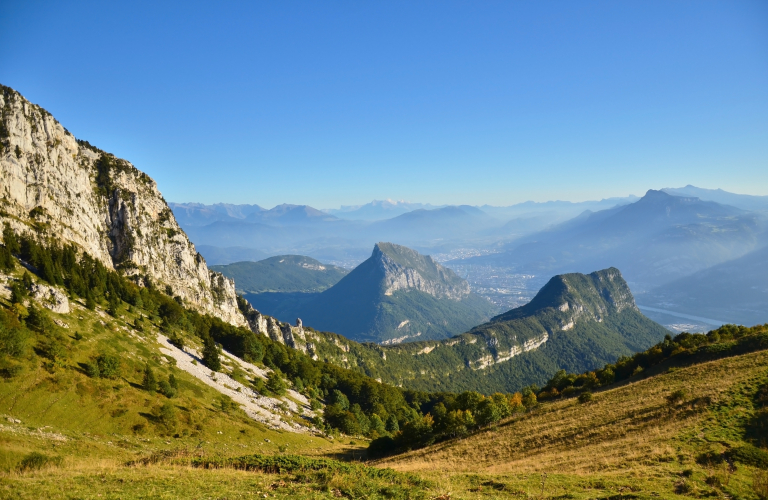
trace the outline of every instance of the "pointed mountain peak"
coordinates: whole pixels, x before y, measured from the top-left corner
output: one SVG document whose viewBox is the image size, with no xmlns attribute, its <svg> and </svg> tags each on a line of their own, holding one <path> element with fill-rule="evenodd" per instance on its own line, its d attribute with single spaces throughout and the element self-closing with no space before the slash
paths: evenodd
<svg viewBox="0 0 768 500">
<path fill-rule="evenodd" d="M 470 291 L 468 283 L 459 277 L 452 271 L 436 262 L 429 256 L 425 256 L 410 248 L 392 243 L 379 242 L 375 246 L 370 260 L 377 261 L 384 274 L 382 282 L 385 295 L 390 295 L 398 290 L 415 289 L 437 297 L 444 297 L 459 300 L 469 295 Z"/>
</svg>

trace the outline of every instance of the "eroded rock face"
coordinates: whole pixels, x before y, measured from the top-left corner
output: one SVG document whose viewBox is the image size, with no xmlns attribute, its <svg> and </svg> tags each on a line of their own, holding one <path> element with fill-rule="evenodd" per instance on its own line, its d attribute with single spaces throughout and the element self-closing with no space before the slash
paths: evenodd
<svg viewBox="0 0 768 500">
<path fill-rule="evenodd" d="M 377 260 L 384 273 L 384 280 L 385 294 L 389 295 L 398 290 L 407 290 L 412 289 L 427 293 L 437 298 L 446 298 L 454 300 L 462 300 L 470 294 L 470 287 L 468 282 L 459 278 L 450 270 L 437 263 L 429 256 L 424 256 L 406 247 L 389 243 L 378 243 L 374 249 L 372 257 Z"/>
<path fill-rule="evenodd" d="M 70 312 L 69 302 L 67 296 L 61 291 L 59 289 L 41 284 L 33 284 L 30 294 L 36 300 L 45 307 L 56 313 L 66 314 Z"/>
<path fill-rule="evenodd" d="M 209 313 L 235 325 L 247 326 L 237 307 L 234 282 L 208 269 L 204 260 L 180 228 L 153 180 L 128 162 L 98 150 L 85 142 L 80 142 L 45 110 L 29 102 L 12 89 L 3 86 L 0 90 L 0 106 L 2 110 L 2 127 L 0 133 L 0 207 L 7 215 L 0 215 L 0 222 L 7 222 L 18 232 L 29 232 L 31 222 L 48 227 L 47 233 L 62 242 L 71 242 L 101 261 L 107 268 L 118 269 L 126 274 L 149 278 L 158 285 L 168 286 L 190 306 L 203 313 Z"/>
</svg>

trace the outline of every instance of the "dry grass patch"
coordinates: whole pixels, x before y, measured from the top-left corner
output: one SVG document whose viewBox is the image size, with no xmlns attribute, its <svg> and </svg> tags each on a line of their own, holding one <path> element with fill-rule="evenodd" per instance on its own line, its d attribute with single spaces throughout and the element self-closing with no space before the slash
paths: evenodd
<svg viewBox="0 0 768 500">
<path fill-rule="evenodd" d="M 768 352 L 759 352 L 688 367 L 597 393 L 589 404 L 580 404 L 574 399 L 544 404 L 535 411 L 502 423 L 496 430 L 488 430 L 464 439 L 447 442 L 379 461 L 381 465 L 404 471 L 429 471 L 507 473 L 526 474 L 558 471 L 569 474 L 587 474 L 612 472 L 625 473 L 630 467 L 637 471 L 647 466 L 652 470 L 664 470 L 667 463 L 693 461 L 689 451 L 676 437 L 699 422 L 709 406 L 725 397 L 733 387 L 750 379 L 764 375 L 768 366 Z M 686 396 L 683 402 L 669 402 L 668 395 L 679 390 L 685 391 Z"/>
</svg>

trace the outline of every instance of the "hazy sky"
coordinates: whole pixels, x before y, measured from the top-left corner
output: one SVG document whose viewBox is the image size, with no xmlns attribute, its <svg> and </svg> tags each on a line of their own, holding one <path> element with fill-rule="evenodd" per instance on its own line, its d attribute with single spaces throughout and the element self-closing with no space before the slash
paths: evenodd
<svg viewBox="0 0 768 500">
<path fill-rule="evenodd" d="M 768 1 L 534 1 L 401 2 L 385 1 L 139 2 L 2 2 L 0 9 L 0 81 L 52 112 L 74 135 L 130 161 L 155 178 L 168 201 L 255 203 L 268 207 L 285 202 L 328 208 L 386 198 L 435 203 L 508 204 L 528 200 L 581 200 L 643 193 L 646 189 L 690 185 L 768 195 Z"/>
</svg>

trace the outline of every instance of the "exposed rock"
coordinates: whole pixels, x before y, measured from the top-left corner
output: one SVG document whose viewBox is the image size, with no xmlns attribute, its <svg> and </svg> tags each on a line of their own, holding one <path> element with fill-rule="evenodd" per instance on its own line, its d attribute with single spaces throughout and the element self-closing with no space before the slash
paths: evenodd
<svg viewBox="0 0 768 500">
<path fill-rule="evenodd" d="M 373 250 L 372 258 L 377 259 L 384 272 L 384 279 L 385 295 L 392 295 L 395 291 L 413 289 L 426 293 L 438 298 L 448 298 L 454 300 L 460 300 L 470 295 L 470 288 L 468 283 L 457 276 L 450 270 L 437 263 L 429 256 L 422 255 L 415 251 L 403 246 L 390 243 L 378 243 Z M 399 328 L 408 323 L 404 321 Z"/>
<path fill-rule="evenodd" d="M 209 270 L 204 260 L 180 228 L 153 180 L 128 162 L 96 149 L 86 142 L 80 142 L 44 109 L 27 101 L 17 92 L 7 87 L 1 87 L 2 124 L 0 142 L 0 202 L 4 215 L 0 216 L 0 222 L 7 222 L 18 232 L 29 232 L 33 226 L 46 228 L 47 234 L 62 242 L 72 242 L 108 267 L 136 277 L 141 283 L 147 277 L 162 286 L 168 286 L 190 306 L 239 326 L 246 324 L 237 307 L 233 281 Z"/>
<path fill-rule="evenodd" d="M 30 292 L 32 297 L 45 307 L 56 313 L 66 314 L 70 312 L 69 300 L 65 294 L 57 288 L 41 284 L 33 284 Z"/>
</svg>

